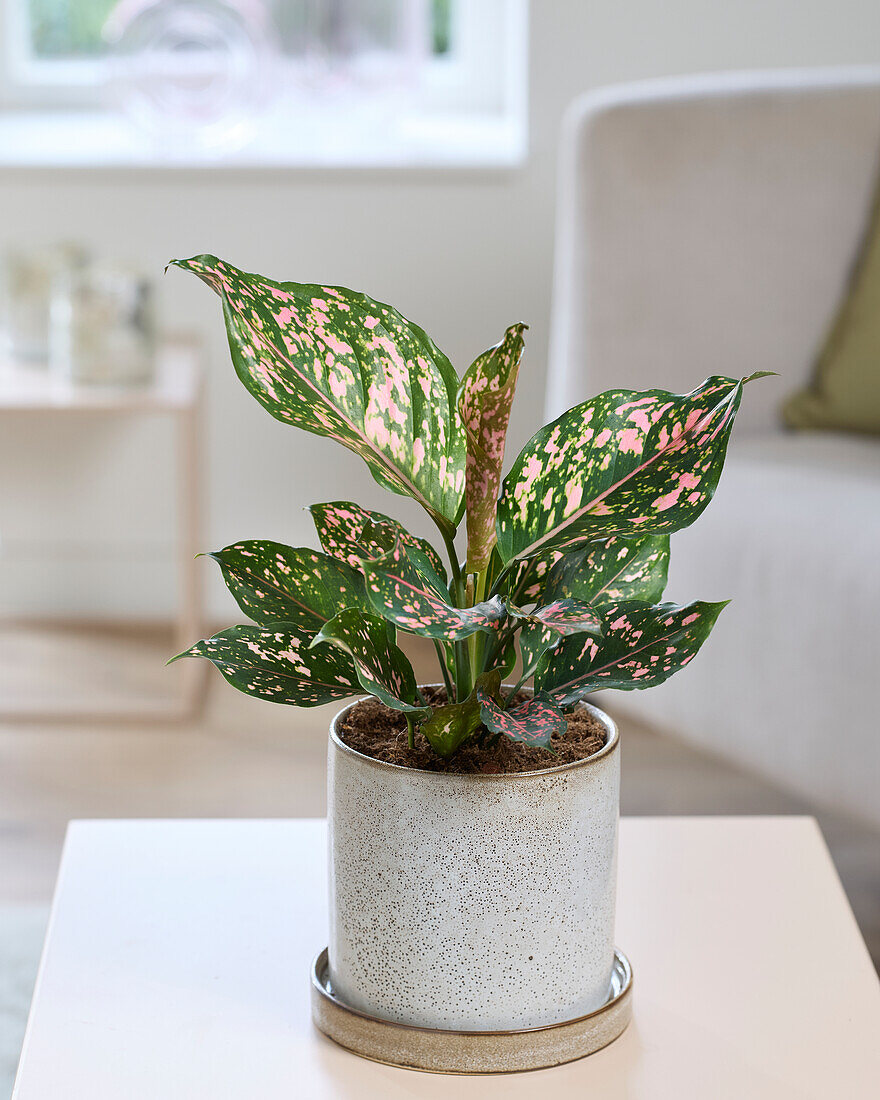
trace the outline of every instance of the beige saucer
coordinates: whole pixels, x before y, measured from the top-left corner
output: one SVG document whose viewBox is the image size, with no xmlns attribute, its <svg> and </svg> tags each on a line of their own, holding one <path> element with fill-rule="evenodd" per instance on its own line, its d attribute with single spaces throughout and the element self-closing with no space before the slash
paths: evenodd
<svg viewBox="0 0 880 1100">
<path fill-rule="evenodd" d="M 592 1013 L 553 1025 L 509 1031 L 459 1031 L 412 1026 L 381 1019 L 348 1007 L 334 994 L 329 981 L 327 949 L 316 957 L 312 970 L 312 1017 L 317 1028 L 343 1047 L 369 1059 L 395 1066 L 438 1073 L 463 1074 L 504 1073 L 544 1068 L 582 1058 L 608 1045 L 624 1031 L 632 1016 L 632 969 L 624 954 L 616 950 L 608 1001 Z"/>
</svg>

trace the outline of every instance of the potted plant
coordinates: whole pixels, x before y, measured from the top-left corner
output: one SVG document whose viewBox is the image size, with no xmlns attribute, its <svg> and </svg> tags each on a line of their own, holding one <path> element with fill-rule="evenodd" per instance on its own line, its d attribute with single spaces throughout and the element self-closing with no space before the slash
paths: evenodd
<svg viewBox="0 0 880 1100">
<path fill-rule="evenodd" d="M 222 300 L 233 364 L 246 389 L 277 419 L 338 441 L 362 457 L 381 486 L 417 500 L 437 526 L 446 556 L 388 516 L 342 500 L 311 507 L 322 551 L 263 541 L 242 541 L 211 554 L 250 625 L 234 626 L 196 644 L 179 656 L 208 658 L 239 691 L 278 703 L 310 707 L 368 692 L 331 724 L 329 757 L 330 939 L 323 980 L 348 1022 L 320 1023 L 345 1045 L 388 1061 L 434 1068 L 521 1068 L 580 1055 L 599 1041 L 582 1037 L 607 1003 L 619 960 L 613 943 L 619 754 L 615 724 L 585 699 L 601 689 L 635 690 L 659 684 L 695 657 L 724 603 L 663 604 L 671 533 L 695 521 L 715 492 L 745 380 L 713 376 L 689 393 L 609 391 L 574 408 L 532 437 L 501 482 L 505 437 L 527 326 L 515 324 L 459 377 L 425 332 L 389 306 L 344 288 L 270 281 L 207 255 L 173 263 L 199 276 Z M 397 640 L 398 631 L 432 639 L 442 683 L 421 686 Z M 549 1031 L 575 1023 L 582 1031 L 538 1053 Z M 467 533 L 466 560 L 460 561 L 454 537 L 464 521 Z M 466 1044 L 480 1033 L 497 1044 L 490 1051 Z M 363 1032 L 391 1028 L 377 1047 Z M 455 1034 L 466 1053 L 448 1054 Z"/>
</svg>

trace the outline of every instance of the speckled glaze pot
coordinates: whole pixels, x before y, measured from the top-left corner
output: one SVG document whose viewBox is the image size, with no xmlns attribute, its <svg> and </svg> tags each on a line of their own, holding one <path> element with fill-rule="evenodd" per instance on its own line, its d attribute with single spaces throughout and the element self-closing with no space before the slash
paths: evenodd
<svg viewBox="0 0 880 1100">
<path fill-rule="evenodd" d="M 614 961 L 614 925 L 619 784 L 619 739 L 615 724 L 602 711 L 584 704 L 607 728 L 604 749 L 586 760 L 533 772 L 508 775 L 458 775 L 411 769 L 375 760 L 344 745 L 336 730 L 348 707 L 331 723 L 328 783 L 330 919 L 328 954 L 330 982 L 335 993 L 355 1010 L 390 1021 L 429 1028 L 491 1031 L 540 1027 L 590 1014 L 607 1000 Z"/>
</svg>

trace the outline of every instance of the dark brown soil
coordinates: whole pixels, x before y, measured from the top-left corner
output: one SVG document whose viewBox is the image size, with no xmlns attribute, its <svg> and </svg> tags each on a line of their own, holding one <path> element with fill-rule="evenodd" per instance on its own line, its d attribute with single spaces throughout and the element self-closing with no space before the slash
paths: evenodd
<svg viewBox="0 0 880 1100">
<path fill-rule="evenodd" d="M 448 758 L 439 757 L 420 733 L 416 734 L 415 749 L 408 748 L 406 720 L 402 714 L 387 707 L 373 697 L 359 702 L 348 712 L 338 731 L 343 742 L 357 751 L 382 761 L 418 769 L 452 773 L 508 774 L 533 771 L 585 759 L 601 749 L 605 742 L 605 728 L 586 710 L 576 710 L 568 716 L 568 727 L 562 736 L 553 735 L 550 750 L 514 742 L 504 736 L 494 738 L 483 727 Z M 428 703 L 435 706 L 445 703 L 445 691 L 429 688 L 422 691 Z"/>
</svg>

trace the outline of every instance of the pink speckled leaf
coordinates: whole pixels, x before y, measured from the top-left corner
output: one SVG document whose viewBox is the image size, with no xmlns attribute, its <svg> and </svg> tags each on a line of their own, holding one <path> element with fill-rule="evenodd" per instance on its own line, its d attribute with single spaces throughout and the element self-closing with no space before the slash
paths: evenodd
<svg viewBox="0 0 880 1100">
<path fill-rule="evenodd" d="M 497 520 L 498 549 L 505 563 L 546 553 L 549 549 L 573 549 L 586 542 L 616 534 L 627 536 L 674 531 L 693 523 L 711 499 L 721 473 L 730 432 L 746 381 L 714 376 L 688 395 L 676 395 L 663 391 L 609 391 L 578 406 L 538 432 L 520 454 L 504 482 Z"/>
<path fill-rule="evenodd" d="M 535 689 L 548 693 L 560 707 L 572 704 L 591 692 L 607 688 L 623 690 L 642 689 L 660 684 L 691 661 L 710 632 L 725 603 L 696 602 L 683 606 L 668 603 L 652 606 L 636 601 L 628 601 L 609 607 L 605 617 L 603 638 L 597 639 L 587 636 L 569 636 L 543 656 L 535 674 Z"/>
<path fill-rule="evenodd" d="M 343 608 L 353 606 L 370 609 L 362 576 L 344 562 L 306 548 L 294 548 L 270 541 L 250 540 L 231 545 L 209 556 L 219 563 L 226 584 L 242 611 L 260 625 L 283 623 L 295 626 L 302 637 L 312 637 Z"/>
<path fill-rule="evenodd" d="M 403 631 L 448 641 L 459 641 L 479 631 L 494 633 L 496 624 L 507 615 L 499 597 L 465 608 L 458 608 L 448 603 L 448 594 L 440 589 L 434 578 L 418 569 L 412 556 L 398 538 L 393 548 L 382 558 L 362 561 L 368 597 L 377 613 Z"/>
<path fill-rule="evenodd" d="M 309 648 L 309 638 L 281 624 L 270 628 L 242 625 L 224 630 L 210 638 L 200 641 L 172 660 L 198 656 L 210 660 L 229 683 L 243 693 L 277 703 L 306 707 L 314 707 L 355 694 L 360 690 L 352 661 L 345 653 L 326 646 L 317 651 Z"/>
<path fill-rule="evenodd" d="M 379 557 L 388 551 L 394 540 L 387 532 L 396 532 L 406 547 L 420 549 L 429 559 L 435 572 L 445 579 L 446 574 L 441 558 L 427 540 L 412 535 L 397 521 L 379 512 L 368 510 L 347 501 L 335 501 L 322 504 L 312 505 L 310 509 L 322 547 L 330 556 L 344 561 L 354 569 L 361 573 L 361 559 Z"/>
<path fill-rule="evenodd" d="M 508 601 L 507 608 L 510 616 L 521 621 L 520 646 L 524 676 L 533 675 L 541 658 L 546 651 L 559 643 L 562 637 L 575 634 L 589 634 L 598 638 L 602 632 L 602 621 L 594 609 L 584 602 L 568 598 L 563 598 L 529 612 L 517 608 Z"/>
<path fill-rule="evenodd" d="M 570 598 L 562 598 L 530 611 L 525 611 L 508 602 L 507 607 L 509 614 L 515 618 L 523 620 L 531 624 L 543 626 L 559 636 L 586 632 L 600 634 L 602 629 L 601 619 L 594 609 L 583 601 Z"/>
<path fill-rule="evenodd" d="M 466 499 L 468 544 L 467 567 L 470 572 L 482 571 L 486 568 L 495 540 L 495 518 L 508 423 L 524 345 L 523 334 L 527 326 L 520 323 L 508 328 L 501 342 L 478 357 L 463 377 L 458 396 L 458 406 L 467 436 Z"/>
<path fill-rule="evenodd" d="M 465 435 L 455 403 L 458 381 L 454 368 L 424 332 L 391 307 L 345 288 L 275 281 L 241 271 L 214 256 L 204 255 L 172 263 L 197 275 L 222 298 L 232 360 L 241 381 L 276 419 L 336 440 L 362 457 L 378 482 L 391 491 L 414 497 L 448 531 L 453 529 L 460 512 L 465 480 Z"/>
<path fill-rule="evenodd" d="M 562 550 L 550 550 L 543 554 L 538 554 L 533 557 L 519 560 L 512 564 L 510 572 L 504 575 L 499 586 L 499 592 L 514 604 L 523 605 L 534 603 L 542 599 L 551 569 L 566 556 Z"/>
<path fill-rule="evenodd" d="M 497 696 L 501 682 L 501 673 L 497 670 L 491 670 L 478 677 L 474 688 L 468 698 L 462 702 L 449 704 L 435 708 L 430 717 L 420 728 L 434 750 L 441 756 L 448 757 L 481 727 L 482 721 L 478 693 L 482 692 L 491 697 Z"/>
<path fill-rule="evenodd" d="M 384 621 L 376 616 L 351 607 L 342 611 L 323 626 L 311 643 L 311 648 L 319 653 L 332 646 L 345 652 L 352 661 L 360 685 L 368 692 L 393 709 L 421 716 L 430 715 L 430 708 L 426 707 L 419 694 L 412 666 L 404 653 L 388 638 Z"/>
<path fill-rule="evenodd" d="M 538 693 L 520 705 L 505 710 L 490 696 L 478 688 L 478 697 L 482 722 L 489 730 L 507 737 L 514 741 L 547 748 L 554 733 L 564 733 L 567 727 L 567 719 L 549 696 Z"/>
<path fill-rule="evenodd" d="M 544 575 L 543 599 L 555 599 L 569 597 L 584 601 L 597 611 L 622 601 L 633 600 L 654 604 L 660 601 L 666 584 L 669 555 L 669 535 L 646 535 L 633 538 L 614 536 L 598 542 L 592 542 L 559 558 Z"/>
</svg>

